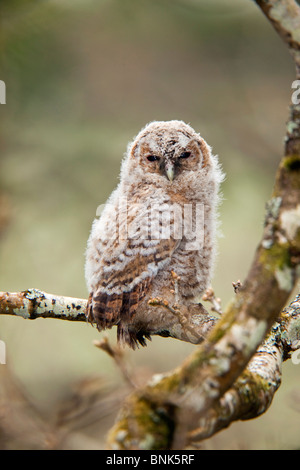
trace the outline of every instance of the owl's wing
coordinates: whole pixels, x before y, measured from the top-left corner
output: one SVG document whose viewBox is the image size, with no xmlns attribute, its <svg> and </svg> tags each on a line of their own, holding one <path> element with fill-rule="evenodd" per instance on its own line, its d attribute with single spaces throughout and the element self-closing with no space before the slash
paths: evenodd
<svg viewBox="0 0 300 470">
<path fill-rule="evenodd" d="M 114 325 L 118 324 L 118 340 L 127 343 L 133 348 L 139 343 L 146 345 L 143 335 L 138 337 L 128 330 L 128 326 L 132 320 L 139 304 L 149 290 L 154 278 L 160 270 L 168 265 L 174 251 L 180 242 L 171 237 L 167 239 L 153 240 L 126 240 L 121 247 L 119 240 L 112 240 L 110 244 L 110 257 L 106 259 L 103 255 L 99 275 L 99 280 L 95 289 L 90 295 L 88 305 L 88 319 L 97 325 L 98 329 L 110 328 Z"/>
</svg>

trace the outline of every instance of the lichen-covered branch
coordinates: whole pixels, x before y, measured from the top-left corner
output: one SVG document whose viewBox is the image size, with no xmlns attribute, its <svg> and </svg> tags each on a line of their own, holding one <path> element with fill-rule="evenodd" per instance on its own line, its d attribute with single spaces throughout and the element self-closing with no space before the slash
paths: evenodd
<svg viewBox="0 0 300 470">
<path fill-rule="evenodd" d="M 19 316 L 25 319 L 48 318 L 52 318 L 76 321 L 86 321 L 85 311 L 86 311 L 87 300 L 49 294 L 36 289 L 29 289 L 18 293 L 0 292 L 0 314 Z"/>
<path fill-rule="evenodd" d="M 281 366 L 283 361 L 290 357 L 290 354 L 300 347 L 300 295 L 298 295 L 288 308 L 284 309 L 278 322 L 274 324 L 267 338 L 250 361 L 246 369 L 237 380 L 231 389 L 227 391 L 220 400 L 199 423 L 199 427 L 192 432 L 188 437 L 190 443 L 197 442 L 207 438 L 214 434 L 218 431 L 225 428 L 232 422 L 238 419 L 244 420 L 258 416 L 266 411 L 270 405 L 274 395 L 281 383 Z"/>
<path fill-rule="evenodd" d="M 227 427 L 234 421 L 251 419 L 260 415 L 268 409 L 281 382 L 281 365 L 300 344 L 300 295 L 298 295 L 288 308 L 284 309 L 279 319 L 273 326 L 266 339 L 253 357 L 244 371 L 222 397 L 211 406 L 206 414 L 197 414 L 197 405 L 192 409 L 181 399 L 180 386 L 180 370 L 175 370 L 172 374 L 156 375 L 145 389 L 136 392 L 129 396 L 117 422 L 110 432 L 108 441 L 111 448 L 116 449 L 132 449 L 136 448 L 156 450 L 173 448 L 177 428 L 182 432 L 182 415 L 185 419 L 186 434 L 180 440 L 186 445 L 194 445 Z M 187 383 L 181 386 L 190 396 L 190 402 L 199 403 L 198 391 Z"/>
</svg>

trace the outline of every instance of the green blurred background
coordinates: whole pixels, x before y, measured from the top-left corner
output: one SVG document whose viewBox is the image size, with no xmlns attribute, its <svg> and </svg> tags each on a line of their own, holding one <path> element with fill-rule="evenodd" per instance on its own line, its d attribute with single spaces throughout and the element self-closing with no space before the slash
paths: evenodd
<svg viewBox="0 0 300 470">
<path fill-rule="evenodd" d="M 150 120 L 183 119 L 199 131 L 219 156 L 227 176 L 223 187 L 224 201 L 221 208 L 222 236 L 219 242 L 219 254 L 213 286 L 224 307 L 233 295 L 232 282 L 245 277 L 262 231 L 265 203 L 271 192 L 275 173 L 282 151 L 292 83 L 294 77 L 293 64 L 285 47 L 254 2 L 243 0 L 76 0 L 2 0 L 0 6 L 0 79 L 6 82 L 8 104 L 0 106 L 0 291 L 17 291 L 32 287 L 52 293 L 83 298 L 87 297 L 84 275 L 84 256 L 86 241 L 98 205 L 104 203 L 118 182 L 120 164 L 128 142 Z M 75 384 L 98 379 L 119 390 L 124 382 L 113 361 L 91 343 L 102 336 L 88 324 L 50 320 L 26 321 L 18 318 L 0 316 L 0 339 L 5 340 L 7 351 L 7 367 L 22 391 L 47 422 L 53 422 L 63 401 L 68 400 Z M 300 448 L 300 367 L 287 362 L 283 368 L 283 383 L 269 411 L 259 419 L 234 425 L 202 444 L 205 449 L 270 449 Z M 129 363 L 141 378 L 176 367 L 195 347 L 170 339 L 154 338 L 148 347 L 127 354 Z M 110 417 L 77 427 L 77 437 L 60 443 L 61 448 L 102 448 L 114 417 L 113 412 Z M 16 439 L 5 444 L 11 448 L 33 447 L 32 443 Z M 115 329 L 108 335 L 115 344 Z"/>
</svg>

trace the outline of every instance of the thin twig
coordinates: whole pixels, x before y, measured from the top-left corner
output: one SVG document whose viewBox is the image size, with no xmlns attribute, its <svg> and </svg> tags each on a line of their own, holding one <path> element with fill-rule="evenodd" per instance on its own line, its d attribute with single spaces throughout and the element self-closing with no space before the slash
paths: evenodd
<svg viewBox="0 0 300 470">
<path fill-rule="evenodd" d="M 242 285 L 241 281 L 239 280 L 235 282 L 232 282 L 232 285 L 234 289 L 234 293 L 239 293 L 237 292 L 241 289 Z"/>
<path fill-rule="evenodd" d="M 212 305 L 212 306 L 211 310 L 219 314 L 220 315 L 222 315 L 221 299 L 215 296 L 215 295 L 214 291 L 212 287 L 209 287 L 205 292 L 202 297 L 202 300 L 210 302 Z"/>
<path fill-rule="evenodd" d="M 125 359 L 125 354 L 123 350 L 119 347 L 113 347 L 110 343 L 107 336 L 105 336 L 99 340 L 94 340 L 93 344 L 98 348 L 102 350 L 108 354 L 114 361 L 121 372 L 124 378 L 128 385 L 132 388 L 138 388 L 134 380 L 133 375 L 129 370 L 128 365 Z"/>
</svg>

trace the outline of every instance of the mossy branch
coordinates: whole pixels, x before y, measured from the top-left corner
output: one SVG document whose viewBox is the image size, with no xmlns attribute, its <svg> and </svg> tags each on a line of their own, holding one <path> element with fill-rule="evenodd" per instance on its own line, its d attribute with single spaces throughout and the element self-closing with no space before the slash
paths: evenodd
<svg viewBox="0 0 300 470">
<path fill-rule="evenodd" d="M 294 301 L 286 308 L 282 312 L 281 316 L 271 329 L 266 339 L 257 351 L 242 374 L 238 378 L 230 389 L 218 400 L 211 406 L 205 415 L 198 412 L 199 398 L 199 389 L 189 383 L 184 383 L 182 379 L 182 369 L 178 368 L 172 374 L 158 375 L 154 376 L 152 380 L 143 390 L 139 390 L 129 396 L 117 422 L 110 432 L 108 441 L 110 446 L 115 449 L 132 449 L 136 448 L 156 450 L 174 448 L 175 437 L 177 431 L 182 432 L 182 416 L 184 416 L 186 434 L 181 439 L 181 448 L 187 445 L 194 445 L 227 427 L 234 421 L 251 419 L 260 415 L 268 409 L 281 382 L 281 365 L 300 345 L 300 294 Z M 211 362 L 216 366 L 222 368 L 222 363 L 217 364 L 216 358 L 212 357 Z M 188 394 L 189 398 L 188 406 L 183 397 Z"/>
</svg>

